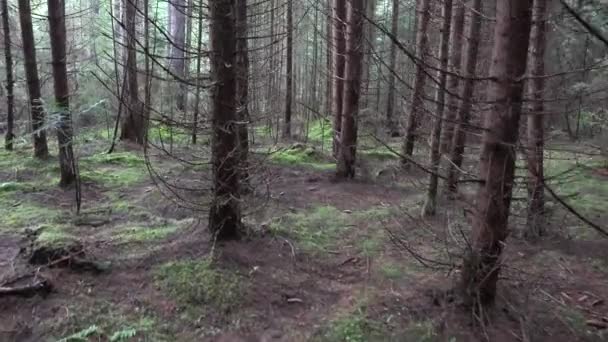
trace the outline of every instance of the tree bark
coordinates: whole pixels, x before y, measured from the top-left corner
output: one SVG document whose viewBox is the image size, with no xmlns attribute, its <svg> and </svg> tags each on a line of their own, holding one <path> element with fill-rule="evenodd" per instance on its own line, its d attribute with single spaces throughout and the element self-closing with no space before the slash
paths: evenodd
<svg viewBox="0 0 608 342">
<path fill-rule="evenodd" d="M 287 10 L 286 14 L 287 18 L 287 36 L 286 59 L 286 88 L 285 107 L 284 116 L 283 137 L 287 138 L 291 137 L 292 98 L 293 94 L 293 22 L 293 0 L 287 0 Z"/>
<path fill-rule="evenodd" d="M 363 0 L 351 0 L 348 7 L 347 16 L 346 49 L 345 74 L 344 85 L 341 137 L 341 143 L 337 165 L 337 178 L 354 178 L 355 174 L 356 149 L 357 141 L 357 120 L 359 108 L 361 85 L 363 50 L 363 19 L 362 14 L 365 10 Z"/>
<path fill-rule="evenodd" d="M 386 108 L 386 123 L 389 136 L 393 136 L 397 134 L 397 128 L 393 118 L 394 106 L 395 83 L 396 61 L 397 52 L 396 49 L 396 44 L 391 43 L 389 61 L 388 90 Z M 399 37 L 399 0 L 393 0 L 392 7 L 392 17 L 391 34 L 395 37 Z"/>
<path fill-rule="evenodd" d="M 211 65 L 215 88 L 212 93 L 212 126 L 213 130 L 212 143 L 212 158 L 214 197 L 211 205 L 209 217 L 209 229 L 217 240 L 235 239 L 239 237 L 242 223 L 241 219 L 239 185 L 239 161 L 236 153 L 238 149 L 238 138 L 236 100 L 237 87 L 235 66 L 236 40 L 236 31 L 233 11 L 236 0 L 209 0 L 210 20 Z"/>
<path fill-rule="evenodd" d="M 545 79 L 544 78 L 545 68 L 544 57 L 546 46 L 546 30 L 547 0 L 534 0 L 534 6 L 532 14 L 533 25 L 530 38 L 529 73 L 532 78 L 528 82 L 528 96 L 531 100 L 530 112 L 527 118 L 527 144 L 528 190 L 527 225 L 526 235 L 530 238 L 537 238 L 544 233 L 544 169 L 543 165 L 544 151 L 544 107 L 543 96 Z"/>
<path fill-rule="evenodd" d="M 60 187 L 66 187 L 73 184 L 76 180 L 75 159 L 72 146 L 73 134 L 72 121 L 69 106 L 69 89 L 66 60 L 66 36 L 65 13 L 65 0 L 56 0 L 52 1 L 48 1 L 49 31 L 52 57 L 52 71 L 54 83 L 55 100 L 58 113 L 58 121 L 56 126 L 59 150 L 59 160 L 61 177 L 60 182 Z"/>
<path fill-rule="evenodd" d="M 459 95 L 460 83 L 459 77 L 454 74 L 460 74 L 462 65 L 463 43 L 463 38 L 465 15 L 465 6 L 461 1 L 457 1 L 453 12 L 452 23 L 453 21 L 450 43 L 451 47 L 450 52 L 449 70 L 453 74 L 449 76 L 447 86 L 450 94 L 455 94 Z M 458 96 L 449 95 L 448 99 L 447 110 L 443 124 L 440 150 L 442 154 L 447 154 L 450 150 L 457 113 L 459 106 L 459 101 Z"/>
<path fill-rule="evenodd" d="M 126 0 L 126 8 L 124 20 L 126 24 L 125 35 L 126 33 L 126 64 L 127 82 L 126 86 L 128 95 L 126 112 L 122 120 L 121 140 L 125 140 L 139 144 L 144 144 L 145 127 L 142 104 L 138 96 L 139 91 L 137 65 L 136 38 L 137 31 L 136 28 L 136 21 L 138 0 Z"/>
<path fill-rule="evenodd" d="M 459 170 L 462 165 L 463 161 L 467 133 L 466 131 L 470 120 L 473 102 L 475 82 L 472 78 L 476 76 L 481 30 L 481 17 L 479 14 L 483 11 L 482 0 L 473 0 L 472 8 L 470 12 L 471 19 L 468 26 L 466 35 L 467 39 L 463 47 L 464 63 L 464 74 L 467 79 L 465 80 L 460 94 L 462 99 L 456 115 L 456 122 L 452 139 L 450 146 L 449 158 L 450 162 L 448 165 L 446 185 L 446 190 L 450 193 L 455 193 L 457 189 L 457 185 Z M 447 137 L 443 140 L 448 145 Z"/>
<path fill-rule="evenodd" d="M 46 135 L 44 111 L 42 106 L 40 81 L 38 75 L 35 45 L 32 22 L 30 0 L 18 0 L 24 58 L 24 65 L 27 82 L 30 103 L 31 117 L 31 124 L 33 132 L 34 152 L 35 157 L 42 159 L 48 158 L 49 154 Z"/>
<path fill-rule="evenodd" d="M 170 56 L 171 58 L 171 71 L 176 77 L 177 86 L 174 87 L 175 91 L 175 106 L 180 111 L 185 111 L 186 105 L 186 88 L 183 81 L 186 72 L 185 68 L 186 30 L 186 0 L 170 0 L 169 5 L 171 20 L 171 36 L 172 40 L 170 48 L 171 52 Z"/>
<path fill-rule="evenodd" d="M 249 141 L 248 136 L 249 110 L 249 94 L 248 90 L 249 84 L 249 66 L 248 43 L 247 37 L 248 33 L 247 12 L 247 0 L 237 0 L 236 15 L 237 52 L 236 59 L 237 77 L 236 81 L 237 85 L 237 97 L 238 135 L 239 151 L 238 149 L 240 167 L 239 165 L 241 185 L 248 183 L 248 159 Z"/>
<path fill-rule="evenodd" d="M 341 134 L 343 106 L 345 62 L 345 37 L 346 5 L 346 0 L 333 0 L 333 6 L 332 10 L 333 16 L 332 37 L 333 43 L 332 60 L 333 73 L 332 102 L 331 111 L 334 118 L 333 127 L 334 131 L 333 144 L 333 152 L 334 156 L 338 157 L 341 143 Z"/>
<path fill-rule="evenodd" d="M 430 0 L 419 0 L 419 6 L 417 16 L 418 20 L 416 40 L 416 72 L 414 84 L 414 88 L 411 100 L 410 114 L 408 118 L 405 138 L 403 146 L 403 155 L 406 157 L 413 155 L 414 146 L 418 136 L 419 117 L 423 111 L 425 86 L 427 77 L 424 63 L 427 63 L 428 37 L 428 29 L 430 18 Z M 402 157 L 401 164 L 407 164 L 407 160 Z"/>
<path fill-rule="evenodd" d="M 423 216 L 434 216 L 436 212 L 438 181 L 438 176 L 440 160 L 440 138 L 445 105 L 445 90 L 447 75 L 445 71 L 448 67 L 448 52 L 450 45 L 450 34 L 455 32 L 451 31 L 452 21 L 452 0 L 445 0 L 442 11 L 443 21 L 441 31 L 439 46 L 439 56 L 438 87 L 435 96 L 435 100 L 437 105 L 434 120 L 431 137 L 431 149 L 430 156 L 431 162 L 429 178 L 429 186 L 427 190 L 427 197 L 422 212 Z"/>
<path fill-rule="evenodd" d="M 513 187 L 516 153 L 515 145 L 517 141 L 523 89 L 523 81 L 519 80 L 525 74 L 531 21 L 531 0 L 497 0 L 496 23 L 490 76 L 493 80 L 488 91 L 488 103 L 492 104 L 485 118 L 485 128 L 479 165 L 482 182 L 477 194 L 477 207 L 473 225 L 473 232 L 471 249 L 465 257 L 461 281 L 461 289 L 465 303 L 479 309 L 493 304 L 496 296 L 496 287 L 501 264 L 501 253 L 508 234 L 508 221 Z"/>
<path fill-rule="evenodd" d="M 0 4 L 2 13 L 2 22 L 4 37 L 5 66 L 6 74 L 7 105 L 7 122 L 5 138 L 5 150 L 13 150 L 13 141 L 15 137 L 14 132 L 14 81 L 13 72 L 12 49 L 9 21 L 8 0 L 1 0 Z"/>
</svg>

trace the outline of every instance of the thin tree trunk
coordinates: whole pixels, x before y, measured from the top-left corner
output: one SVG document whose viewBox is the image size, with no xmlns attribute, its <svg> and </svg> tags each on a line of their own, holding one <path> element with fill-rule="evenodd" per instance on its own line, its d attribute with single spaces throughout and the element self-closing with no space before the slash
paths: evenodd
<svg viewBox="0 0 608 342">
<path fill-rule="evenodd" d="M 440 160 L 440 139 L 443 115 L 444 115 L 445 88 L 447 75 L 445 71 L 448 67 L 448 52 L 450 45 L 450 38 L 452 19 L 452 0 L 444 0 L 443 17 L 439 47 L 439 58 L 438 87 L 435 96 L 435 100 L 437 105 L 434 120 L 431 137 L 431 150 L 430 157 L 431 161 L 429 185 L 425 204 L 422 211 L 423 216 L 432 216 L 436 214 L 438 180 L 438 176 Z M 458 50 L 457 54 L 460 54 L 460 50 Z"/>
<path fill-rule="evenodd" d="M 9 22 L 8 0 L 1 0 L 2 21 L 4 37 L 5 67 L 6 73 L 7 106 L 7 122 L 5 138 L 5 146 L 6 150 L 13 150 L 13 141 L 15 137 L 14 132 L 14 85 L 13 68 L 12 53 L 11 49 L 12 47 Z"/>
<path fill-rule="evenodd" d="M 457 189 L 457 184 L 459 172 L 463 162 L 468 127 L 472 110 L 475 82 L 472 78 L 476 76 L 481 30 L 481 17 L 479 14 L 483 11 L 482 0 L 473 0 L 472 8 L 469 12 L 471 17 L 466 34 L 467 39 L 464 45 L 464 74 L 467 78 L 464 82 L 461 94 L 461 100 L 456 117 L 456 123 L 451 144 L 447 174 L 446 190 L 451 193 L 455 193 Z"/>
<path fill-rule="evenodd" d="M 50 41 L 52 57 L 52 71 L 54 83 L 55 100 L 58 113 L 58 122 L 56 126 L 59 150 L 59 159 L 61 176 L 60 181 L 60 187 L 66 187 L 73 184 L 76 180 L 75 160 L 72 143 L 73 137 L 72 121 L 69 106 L 69 87 L 67 74 L 66 55 L 66 36 L 65 13 L 65 0 L 48 1 L 49 27 Z"/>
<path fill-rule="evenodd" d="M 244 184 L 248 183 L 248 167 L 248 155 L 249 145 L 248 132 L 249 112 L 248 108 L 249 104 L 249 64 L 248 45 L 247 0 L 237 0 L 236 13 L 236 32 L 237 38 L 236 47 L 237 51 L 236 60 L 237 76 L 236 80 L 237 86 L 237 114 L 239 122 L 237 126 L 238 130 L 238 141 L 239 145 L 238 152 L 239 155 L 241 188 L 244 189 Z"/>
<path fill-rule="evenodd" d="M 176 108 L 180 111 L 185 111 L 186 101 L 186 88 L 184 84 L 180 79 L 184 79 L 185 75 L 185 71 L 186 25 L 186 0 L 170 0 L 171 34 L 172 41 L 170 49 L 171 51 L 171 68 L 172 72 L 176 77 L 176 82 L 178 83 L 175 87 L 175 102 Z"/>
<path fill-rule="evenodd" d="M 527 234 L 529 238 L 535 238 L 541 236 L 544 232 L 544 172 L 543 168 L 544 148 L 544 107 L 543 96 L 545 80 L 543 76 L 545 72 L 544 56 L 546 45 L 546 24 L 547 0 L 534 0 L 534 6 L 532 14 L 533 25 L 530 39 L 529 70 L 531 78 L 528 82 L 528 96 L 532 101 L 527 121 L 527 141 L 528 191 L 527 224 Z"/>
<path fill-rule="evenodd" d="M 201 84 L 201 73 L 202 45 L 203 23 L 203 0 L 199 0 L 198 24 L 197 48 L 196 65 L 196 85 L 195 102 L 193 116 L 192 138 L 191 136 L 192 145 L 197 143 L 197 136 L 198 124 L 200 108 Z"/>
<path fill-rule="evenodd" d="M 215 88 L 212 92 L 212 125 L 213 129 L 212 144 L 212 161 L 214 197 L 210 207 L 209 222 L 209 227 L 214 239 L 221 240 L 234 239 L 239 237 L 242 224 L 241 217 L 239 187 L 239 161 L 236 152 L 238 148 L 238 130 L 235 124 L 237 120 L 236 99 L 237 88 L 235 64 L 236 42 L 236 30 L 233 11 L 236 0 L 209 0 L 210 14 L 210 21 L 211 65 Z"/>
<path fill-rule="evenodd" d="M 293 22 L 293 0 L 287 0 L 287 10 L 286 14 L 287 18 L 287 28 L 286 26 L 287 34 L 286 61 L 286 88 L 285 107 L 284 116 L 283 137 L 287 138 L 291 137 L 292 98 L 293 94 Z"/>
<path fill-rule="evenodd" d="M 479 309 L 493 304 L 496 296 L 496 287 L 501 266 L 501 253 L 508 234 L 508 221 L 513 187 L 516 153 L 515 145 L 517 141 L 523 89 L 523 81 L 519 80 L 525 73 L 529 39 L 531 15 L 530 0 L 497 0 L 496 23 L 494 34 L 494 42 L 490 75 L 493 80 L 489 88 L 488 102 L 493 104 L 485 117 L 485 129 L 479 166 L 482 182 L 477 194 L 477 207 L 474 219 L 471 250 L 466 254 L 463 268 L 461 288 L 465 303 Z"/>
<path fill-rule="evenodd" d="M 355 174 L 356 149 L 357 141 L 357 120 L 359 109 L 361 83 L 363 52 L 363 21 L 364 5 L 363 0 L 351 0 L 348 7 L 347 16 L 346 49 L 345 73 L 342 118 L 341 143 L 337 165 L 337 178 L 354 178 Z"/>
<path fill-rule="evenodd" d="M 336 158 L 339 154 L 339 148 L 341 145 L 341 134 L 343 106 L 345 62 L 345 28 L 344 24 L 346 19 L 346 0 L 333 0 L 333 6 L 332 10 L 333 16 L 333 25 L 332 29 L 333 43 L 332 63 L 333 70 L 332 105 L 332 114 L 334 118 L 333 126 L 334 130 L 333 147 L 333 153 Z"/>
<path fill-rule="evenodd" d="M 126 39 L 126 62 L 125 71 L 127 74 L 127 84 L 126 84 L 128 96 L 126 114 L 123 119 L 121 134 L 121 140 L 125 140 L 139 144 L 144 144 L 144 121 L 142 105 L 138 95 L 139 91 L 137 66 L 136 37 L 136 21 L 138 0 L 127 0 L 125 15 L 126 28 L 125 32 L 127 36 Z"/>
<path fill-rule="evenodd" d="M 423 112 L 425 86 L 427 78 L 424 63 L 428 63 L 426 58 L 428 47 L 428 29 L 430 18 L 430 0 L 419 0 L 418 16 L 417 14 L 418 22 L 416 36 L 416 56 L 417 58 L 415 82 L 411 102 L 410 112 L 408 117 L 405 140 L 403 146 L 403 155 L 406 157 L 413 155 L 414 146 L 418 136 L 420 114 Z M 407 165 L 407 160 L 402 157 L 402 163 Z"/>
<path fill-rule="evenodd" d="M 48 158 L 49 154 L 46 135 L 44 111 L 42 106 L 40 81 L 38 75 L 35 45 L 32 22 L 30 0 L 18 0 L 24 58 L 24 65 L 27 82 L 30 103 L 31 117 L 31 123 L 33 132 L 34 152 L 35 157 L 42 159 Z"/>
<path fill-rule="evenodd" d="M 459 78 L 455 74 L 460 74 L 462 65 L 463 52 L 466 53 L 463 49 L 463 37 L 465 17 L 465 6 L 460 0 L 456 2 L 452 17 L 453 25 L 451 35 L 451 46 L 449 67 L 452 74 L 448 78 L 447 88 L 451 94 L 460 94 L 459 90 L 460 82 Z M 448 95 L 448 102 L 443 125 L 440 150 L 442 154 L 448 154 L 450 150 L 451 146 L 457 113 L 459 106 L 459 100 L 457 96 L 452 96 Z"/>
<path fill-rule="evenodd" d="M 391 43 L 390 51 L 388 77 L 388 90 L 386 108 L 386 125 L 387 131 L 391 137 L 397 135 L 397 128 L 393 118 L 395 98 L 394 100 L 395 89 L 396 55 L 397 57 L 396 44 Z M 399 37 L 399 0 L 393 0 L 392 5 L 392 17 L 391 34 L 395 37 Z"/>
</svg>

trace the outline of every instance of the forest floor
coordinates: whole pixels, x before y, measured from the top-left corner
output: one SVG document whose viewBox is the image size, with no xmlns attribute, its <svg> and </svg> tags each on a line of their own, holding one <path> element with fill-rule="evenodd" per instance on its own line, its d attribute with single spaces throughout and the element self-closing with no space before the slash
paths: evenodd
<svg viewBox="0 0 608 342">
<path fill-rule="evenodd" d="M 28 297 L 0 296 L 0 341 L 473 341 L 599 341 L 608 339 L 608 242 L 548 198 L 550 214 L 547 236 L 534 244 L 521 239 L 523 189 L 516 190 L 511 236 L 507 243 L 497 306 L 485 324 L 472 320 L 451 293 L 459 274 L 458 266 L 469 229 L 470 193 L 467 189 L 458 201 L 441 200 L 437 217 L 423 220 L 418 217 L 425 197 L 426 174 L 415 169 L 397 170 L 397 156 L 381 146 L 361 147 L 360 180 L 345 182 L 333 181 L 332 162 L 315 139 L 312 143 L 285 145 L 264 157 L 262 152 L 268 147 L 258 141 L 252 159 L 264 166 L 255 182 L 259 187 L 245 198 L 248 234 L 243 240 L 212 245 L 206 226 L 206 207 L 198 211 L 182 208 L 166 197 L 150 176 L 141 152 L 121 145 L 116 153 L 106 154 L 108 139 L 103 132 L 82 133 L 79 148 L 83 205 L 80 215 L 75 215 L 73 190 L 59 190 L 57 162 L 33 160 L 31 148 L 20 144 L 15 152 L 0 150 L 0 284 L 27 273 L 27 281 L 46 278 L 52 286 L 50 293 Z M 560 151 L 557 143 L 546 164 L 554 188 L 578 210 L 603 227 L 608 220 L 608 182 L 605 160 L 588 154 L 583 144 Z M 149 160 L 163 175 L 155 180 L 179 179 L 194 184 L 201 180 L 204 166 L 185 166 L 158 153 Z M 474 170 L 475 151 L 470 151 L 470 170 Z M 192 198 L 209 196 L 208 192 L 198 190 Z M 397 139 L 388 146 L 399 146 Z M 56 263 L 58 257 L 69 261 Z"/>
</svg>

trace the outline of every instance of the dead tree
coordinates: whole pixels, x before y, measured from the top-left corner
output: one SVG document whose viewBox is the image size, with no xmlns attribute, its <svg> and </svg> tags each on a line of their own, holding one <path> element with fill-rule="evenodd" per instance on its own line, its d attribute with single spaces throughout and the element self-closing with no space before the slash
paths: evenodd
<svg viewBox="0 0 608 342">
<path fill-rule="evenodd" d="M 0 4 L 2 13 L 2 21 L 4 37 L 5 67 L 6 72 L 7 108 L 7 123 L 5 137 L 5 146 L 6 150 L 13 150 L 13 139 L 15 138 L 14 131 L 14 81 L 13 72 L 12 51 L 10 31 L 8 7 L 8 0 L 1 0 Z"/>
<path fill-rule="evenodd" d="M 60 170 L 61 175 L 60 182 L 60 187 L 66 187 L 73 184 L 76 180 L 76 163 L 73 151 L 73 134 L 72 121 L 69 106 L 69 88 L 67 72 L 65 9 L 65 0 L 48 1 L 49 29 L 50 41 L 52 57 L 52 71 L 54 84 L 55 100 L 55 105 L 58 115 L 56 127 L 58 141 Z"/>
<path fill-rule="evenodd" d="M 239 162 L 237 154 L 238 148 L 236 97 L 237 88 L 235 64 L 236 42 L 236 30 L 233 12 L 235 0 L 209 0 L 210 20 L 211 65 L 214 84 L 212 99 L 212 161 L 214 197 L 211 204 L 209 219 L 209 229 L 217 240 L 234 239 L 239 237 L 241 228 L 241 216 L 239 190 Z"/>
<path fill-rule="evenodd" d="M 33 131 L 34 153 L 35 157 L 42 159 L 48 158 L 49 154 L 45 126 L 45 119 L 44 110 L 42 106 L 40 81 L 38 74 L 35 44 L 32 22 L 30 0 L 18 0 L 24 58 L 24 65 L 27 82 L 28 92 L 30 102 L 31 120 L 31 127 Z"/>
<path fill-rule="evenodd" d="M 363 52 L 363 14 L 365 9 L 363 0 L 351 0 L 348 7 L 347 16 L 346 49 L 346 59 L 345 63 L 343 105 L 340 146 L 337 164 L 337 174 L 338 178 L 353 178 L 355 174 L 356 148 L 357 142 L 357 120 L 359 109 L 361 83 Z"/>
<path fill-rule="evenodd" d="M 501 255 L 508 232 L 508 222 L 514 178 L 516 153 L 523 89 L 523 82 L 521 78 L 525 74 L 531 21 L 531 7 L 530 0 L 497 0 L 496 21 L 490 76 L 492 80 L 488 90 L 488 103 L 492 104 L 485 117 L 483 141 L 479 166 L 481 182 L 477 195 L 477 206 L 473 224 L 473 235 L 471 239 L 471 250 L 467 252 L 464 262 L 461 281 L 461 292 L 465 302 L 478 310 L 493 304 L 496 296 L 496 287 L 501 266 Z"/>
</svg>

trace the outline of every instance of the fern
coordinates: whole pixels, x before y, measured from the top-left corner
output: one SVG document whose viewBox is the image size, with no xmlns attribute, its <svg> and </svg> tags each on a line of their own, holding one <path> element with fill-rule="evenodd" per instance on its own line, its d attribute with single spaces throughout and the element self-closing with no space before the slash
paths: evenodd
<svg viewBox="0 0 608 342">
<path fill-rule="evenodd" d="M 100 330 L 98 326 L 94 325 L 92 325 L 87 328 L 69 336 L 61 339 L 56 342 L 67 342 L 88 341 L 88 337 L 94 334 L 99 334 L 101 330 Z"/>
<path fill-rule="evenodd" d="M 110 342 L 115 342 L 126 341 L 131 338 L 135 337 L 137 334 L 137 330 L 133 328 L 127 328 L 115 332 L 110 338 Z"/>
</svg>

